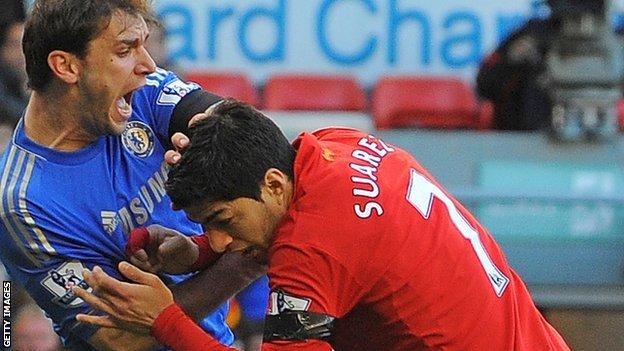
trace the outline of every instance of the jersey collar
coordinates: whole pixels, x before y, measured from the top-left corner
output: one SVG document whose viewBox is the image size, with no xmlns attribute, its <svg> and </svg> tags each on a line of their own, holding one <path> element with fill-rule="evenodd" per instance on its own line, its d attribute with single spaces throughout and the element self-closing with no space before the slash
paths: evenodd
<svg viewBox="0 0 624 351">
<path fill-rule="evenodd" d="M 102 147 L 105 142 L 106 137 L 101 137 L 92 143 L 79 150 L 69 152 L 52 149 L 37 143 L 28 137 L 25 132 L 22 118 L 16 127 L 13 137 L 13 143 L 17 146 L 25 150 L 34 154 L 47 161 L 60 164 L 75 165 L 84 163 L 91 159 L 101 152 Z"/>
</svg>

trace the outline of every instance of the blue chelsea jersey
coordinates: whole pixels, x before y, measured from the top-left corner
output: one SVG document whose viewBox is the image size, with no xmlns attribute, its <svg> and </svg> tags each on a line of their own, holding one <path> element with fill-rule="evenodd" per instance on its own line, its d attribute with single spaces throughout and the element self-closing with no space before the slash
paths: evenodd
<svg viewBox="0 0 624 351">
<path fill-rule="evenodd" d="M 12 278 L 18 280 L 53 320 L 57 331 L 70 348 L 89 349 L 86 342 L 98 328 L 74 321 L 76 313 L 90 312 L 91 308 L 71 293 L 70 288 L 74 285 L 86 286 L 82 278 L 82 269 L 98 265 L 113 277 L 122 278 L 115 267 L 123 258 L 128 232 L 134 227 L 160 224 L 189 235 L 201 233 L 201 227 L 189 221 L 182 211 L 172 211 L 170 199 L 166 196 L 164 186 L 168 173 L 168 166 L 164 163 L 165 143 L 168 138 L 168 127 L 173 110 L 182 97 L 200 87 L 196 84 L 183 82 L 172 73 L 160 69 L 146 79 L 148 84 L 133 94 L 133 113 L 122 135 L 101 137 L 90 145 L 76 152 L 63 152 L 49 149 L 35 143 L 25 135 L 23 125 L 19 124 L 1 159 L 0 196 L 0 257 Z M 224 305 L 203 321 L 202 326 L 224 344 L 231 344 L 234 337 L 224 321 L 228 307 Z"/>
</svg>

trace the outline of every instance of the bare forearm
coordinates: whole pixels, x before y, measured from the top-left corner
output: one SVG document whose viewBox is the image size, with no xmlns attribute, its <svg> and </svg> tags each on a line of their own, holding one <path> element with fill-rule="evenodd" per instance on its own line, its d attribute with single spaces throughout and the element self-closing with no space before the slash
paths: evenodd
<svg viewBox="0 0 624 351">
<path fill-rule="evenodd" d="M 194 277 L 180 284 L 171 287 L 175 300 L 194 320 L 199 321 L 253 281 L 266 272 L 266 267 L 260 265 L 251 259 L 236 253 L 229 253 L 222 256 L 214 265 L 199 273 Z"/>
<path fill-rule="evenodd" d="M 131 332 L 118 329 L 104 328 L 100 328 L 89 340 L 89 344 L 99 351 L 116 351 L 120 350 L 129 351 L 145 351 L 154 350 L 161 345 L 152 337 L 147 335 L 139 335 Z"/>
</svg>

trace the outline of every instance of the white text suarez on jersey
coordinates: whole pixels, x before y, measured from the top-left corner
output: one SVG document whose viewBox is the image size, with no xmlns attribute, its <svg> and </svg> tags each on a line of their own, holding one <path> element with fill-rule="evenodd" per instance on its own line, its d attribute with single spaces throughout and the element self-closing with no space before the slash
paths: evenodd
<svg viewBox="0 0 624 351">
<path fill-rule="evenodd" d="M 384 211 L 382 205 L 376 200 L 380 193 L 377 176 L 376 174 L 383 159 L 394 150 L 379 139 L 372 136 L 368 136 L 360 139 L 358 145 L 361 147 L 354 150 L 351 155 L 355 160 L 349 164 L 349 167 L 357 172 L 357 173 L 350 177 L 353 187 L 352 193 L 356 198 L 356 202 L 353 207 L 357 217 L 364 219 L 368 218 L 374 213 L 378 216 L 382 215 Z M 366 201 L 363 205 L 359 202 Z"/>
</svg>

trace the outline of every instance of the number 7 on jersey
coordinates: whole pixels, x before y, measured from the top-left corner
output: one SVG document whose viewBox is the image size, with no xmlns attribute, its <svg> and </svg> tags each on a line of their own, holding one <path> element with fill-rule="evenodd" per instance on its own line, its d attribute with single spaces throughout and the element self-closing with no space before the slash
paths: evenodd
<svg viewBox="0 0 624 351">
<path fill-rule="evenodd" d="M 437 197 L 445 206 L 454 225 L 464 238 L 469 240 L 497 296 L 501 297 L 510 280 L 496 267 L 487 253 L 479 237 L 478 231 L 473 228 L 459 211 L 453 202 L 442 190 L 423 175 L 411 168 L 410 177 L 410 182 L 407 195 L 407 199 L 420 213 L 424 219 L 429 219 L 432 207 L 434 197 Z"/>
</svg>

